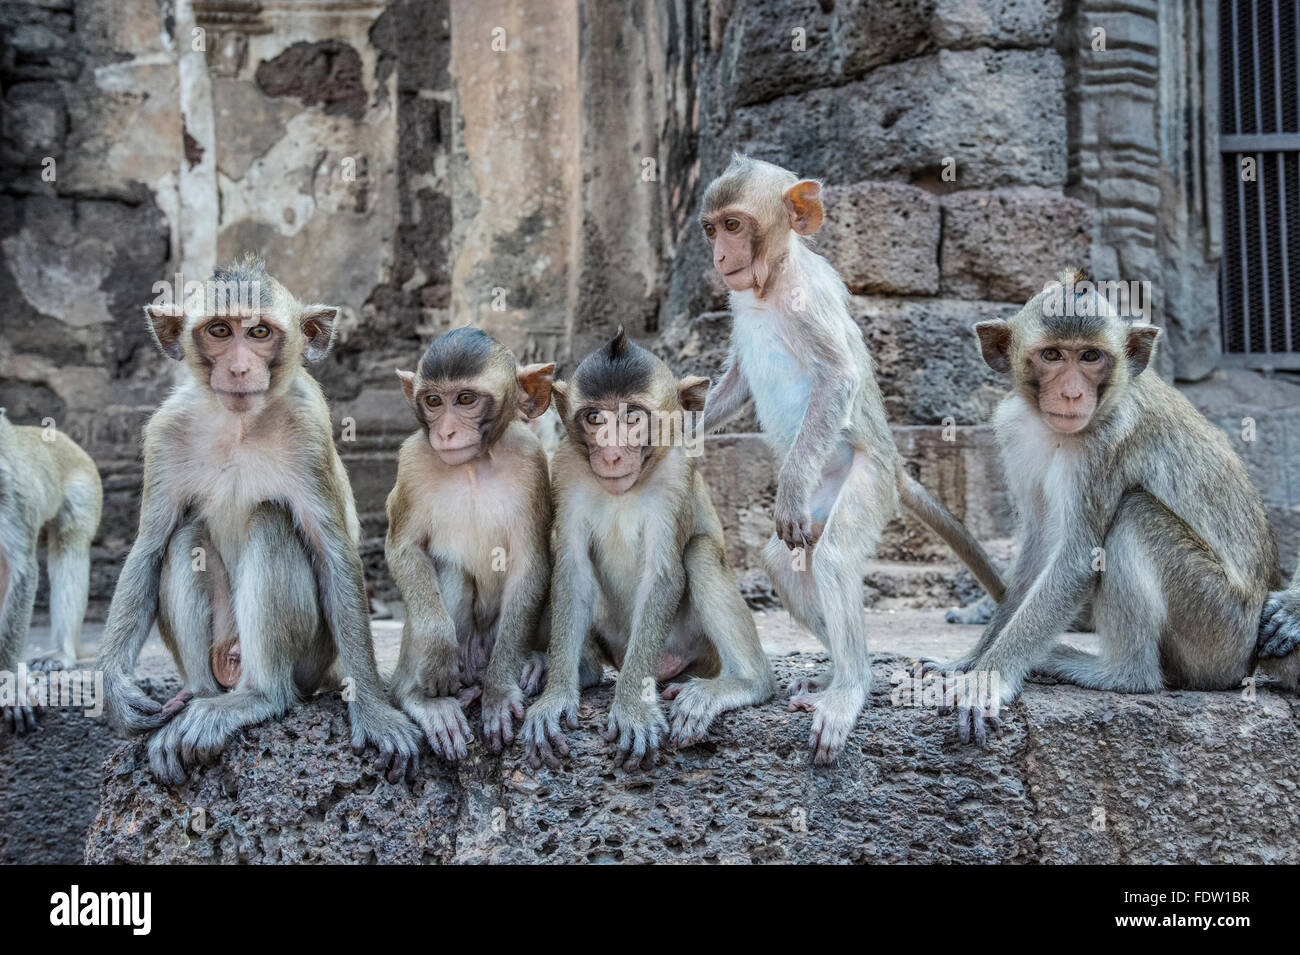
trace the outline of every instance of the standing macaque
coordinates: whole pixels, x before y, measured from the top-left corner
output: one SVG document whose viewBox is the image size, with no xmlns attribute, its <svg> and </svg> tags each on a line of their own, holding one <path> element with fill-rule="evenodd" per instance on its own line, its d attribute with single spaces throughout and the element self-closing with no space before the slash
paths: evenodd
<svg viewBox="0 0 1300 955">
<path fill-rule="evenodd" d="M 843 747 L 866 700 L 872 682 L 862 593 L 865 569 L 900 500 L 954 549 L 996 601 L 1002 597 L 1002 582 L 986 554 L 963 525 L 908 475 L 891 436 L 866 343 L 847 309 L 848 291 L 836 270 L 804 242 L 822 226 L 821 185 L 768 163 L 737 155 L 705 192 L 701 223 L 713 250 L 714 265 L 731 291 L 732 330 L 727 368 L 709 393 L 702 426 L 706 434 L 730 419 L 752 398 L 760 426 L 779 463 L 774 533 L 763 553 L 765 567 L 786 608 L 826 646 L 833 658 L 830 670 L 792 685 L 789 707 L 813 712 L 809 742 L 817 764 L 831 763 Z"/>
<path fill-rule="evenodd" d="M 616 742 L 618 760 L 628 771 L 653 766 L 666 734 L 677 747 L 701 741 L 715 717 L 725 710 L 767 701 L 773 690 L 772 672 L 726 556 L 722 530 L 691 449 L 700 448 L 696 419 L 709 381 L 693 376 L 678 381 L 662 361 L 627 339 L 621 329 L 609 345 L 585 357 L 569 382 L 553 383 L 554 402 L 568 434 L 551 462 L 554 509 L 551 645 L 546 689 L 529 709 L 521 732 L 530 764 L 556 766 L 569 751 L 562 722 L 576 729 L 580 689 L 600 681 L 603 663 L 620 670 L 604 738 Z M 673 702 L 668 722 L 660 712 L 658 684 L 667 682 L 661 696 Z"/>
<path fill-rule="evenodd" d="M 252 258 L 214 270 L 205 301 L 191 308 L 154 304 L 145 308 L 158 347 L 188 372 L 149 421 L 144 431 L 144 468 L 139 529 L 112 600 L 102 648 L 106 708 L 116 725 L 130 733 L 154 731 L 147 747 L 151 769 L 161 782 L 181 782 L 191 766 L 218 758 L 227 738 L 239 728 L 284 714 L 298 700 L 343 679 L 355 751 L 375 745 L 392 781 L 417 767 L 419 736 L 412 722 L 389 702 L 377 671 L 367 614 L 366 588 L 358 548 L 359 526 L 348 476 L 334 446 L 329 411 L 321 389 L 302 364 L 324 358 L 332 343 L 338 309 L 322 305 L 303 305 Z M 132 682 L 133 667 L 156 614 L 159 631 L 184 678 L 183 692 L 162 706 L 149 698 Z M 214 647 L 238 644 L 240 661 L 236 685 L 227 693 L 214 670 Z"/>
<path fill-rule="evenodd" d="M 979 322 L 975 327 L 984 361 L 1008 379 L 1010 390 L 994 414 L 995 434 L 1023 533 L 1011 586 L 973 651 L 950 665 L 923 662 L 920 668 L 953 671 L 959 739 L 983 745 L 1000 706 L 1014 699 L 1032 670 L 1081 686 L 1125 692 L 1152 692 L 1163 688 L 1222 689 L 1238 687 L 1254 671 L 1262 611 L 1271 589 L 1281 585 L 1277 548 L 1259 496 L 1227 438 L 1150 367 L 1160 329 L 1122 318 L 1074 271 L 1037 293 L 1013 319 Z M 1088 599 L 1102 650 L 1094 655 L 1057 641 Z M 1295 662 L 1293 657 L 1263 660 L 1266 669 Z"/>
<path fill-rule="evenodd" d="M 524 718 L 524 687 L 535 691 L 544 671 L 545 658 L 537 646 L 537 624 L 549 583 L 551 507 L 546 454 L 526 420 L 536 419 L 549 407 L 554 364 L 519 366 L 510 352 L 479 329 L 464 327 L 443 334 L 425 351 L 416 372 L 397 372 L 420 429 L 402 444 L 396 485 L 387 500 L 386 560 L 407 607 L 398 666 L 393 678 L 393 697 L 423 729 L 433 751 L 447 760 L 466 757 L 470 733 L 457 692 L 467 701 L 481 689 L 484 733 L 491 750 L 499 752 L 514 739 L 514 720 Z"/>
<path fill-rule="evenodd" d="M 56 652 L 32 661 L 32 669 L 51 670 L 69 666 L 82 655 L 81 633 L 88 599 L 90 548 L 101 517 L 102 491 L 99 474 L 91 458 L 67 436 L 52 429 L 14 426 L 0 408 L 0 673 L 14 674 L 25 649 L 38 583 L 37 545 L 43 534 L 47 550 L 47 569 L 50 585 L 50 617 Z M 36 728 L 35 714 L 28 700 L 26 687 L 17 686 L 13 705 L 0 706 L 4 724 L 18 734 Z"/>
<path fill-rule="evenodd" d="M 1270 594 L 1262 615 L 1258 644 L 1259 661 L 1261 668 L 1292 690 L 1300 690 L 1300 653 L 1295 652 L 1300 643 L 1300 556 L 1298 556 L 1294 575 L 1288 589 Z"/>
</svg>

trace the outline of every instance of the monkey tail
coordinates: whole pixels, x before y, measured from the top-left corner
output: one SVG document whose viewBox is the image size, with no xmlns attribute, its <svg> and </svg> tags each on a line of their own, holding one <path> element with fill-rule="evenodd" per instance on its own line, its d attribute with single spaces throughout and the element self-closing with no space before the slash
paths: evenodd
<svg viewBox="0 0 1300 955">
<path fill-rule="evenodd" d="M 999 574 L 981 545 L 975 540 L 966 527 L 939 502 L 917 481 L 910 476 L 900 461 L 897 473 L 897 488 L 902 503 L 945 541 L 974 575 L 995 601 L 1001 602 L 1005 592 L 1005 586 Z"/>
</svg>

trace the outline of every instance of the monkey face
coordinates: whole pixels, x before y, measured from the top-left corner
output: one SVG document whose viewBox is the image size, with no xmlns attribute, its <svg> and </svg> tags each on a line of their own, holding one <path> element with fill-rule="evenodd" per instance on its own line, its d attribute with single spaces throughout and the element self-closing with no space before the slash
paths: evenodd
<svg viewBox="0 0 1300 955">
<path fill-rule="evenodd" d="M 476 387 L 474 382 L 439 382 L 421 388 L 418 397 L 418 413 L 422 415 L 426 424 L 430 445 L 446 465 L 453 466 L 467 463 L 478 457 L 485 447 L 485 438 L 497 418 L 500 396 Z"/>
<path fill-rule="evenodd" d="M 278 363 L 285 336 L 284 330 L 257 315 L 240 317 L 218 317 L 194 329 L 194 342 L 203 365 L 209 369 L 209 387 L 228 411 L 240 414 L 255 410 L 270 390 L 273 372 Z"/>
<path fill-rule="evenodd" d="M 1045 422 L 1053 429 L 1064 434 L 1074 434 L 1086 428 L 1096 412 L 1100 395 L 1104 390 L 1114 370 L 1115 358 L 1103 344 L 1084 341 L 1050 341 L 1030 350 L 1027 357 L 1031 378 L 1037 382 L 1038 408 Z"/>
<path fill-rule="evenodd" d="M 757 231 L 756 222 L 749 216 L 735 210 L 724 210 L 721 214 L 706 219 L 703 224 L 705 235 L 712 245 L 714 264 L 727 286 L 733 291 L 743 291 L 753 288 L 756 283 L 753 265 Z"/>
<path fill-rule="evenodd" d="M 584 438 L 592 473 L 603 488 L 614 495 L 624 494 L 636 484 L 642 472 L 645 461 L 651 450 L 650 413 L 643 407 L 620 402 L 618 406 L 611 408 L 586 407 L 580 410 L 577 416 Z"/>
</svg>

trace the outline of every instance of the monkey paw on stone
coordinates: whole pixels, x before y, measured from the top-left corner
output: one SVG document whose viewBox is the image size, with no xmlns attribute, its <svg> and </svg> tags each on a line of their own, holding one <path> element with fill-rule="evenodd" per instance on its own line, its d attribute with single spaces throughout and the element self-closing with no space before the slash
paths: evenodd
<svg viewBox="0 0 1300 955">
<path fill-rule="evenodd" d="M 658 759 L 661 743 L 668 731 L 668 725 L 657 703 L 647 703 L 638 697 L 633 701 L 615 699 L 611 707 L 604 736 L 606 742 L 616 742 L 616 762 L 629 772 L 653 768 Z"/>
<path fill-rule="evenodd" d="M 185 780 L 190 769 L 216 761 L 223 749 L 227 735 L 220 720 L 221 698 L 207 698 L 192 701 L 178 715 L 156 731 L 148 742 L 148 757 L 151 770 L 158 782 L 175 786 Z"/>
<path fill-rule="evenodd" d="M 544 763 L 551 768 L 557 768 L 561 765 L 560 758 L 569 755 L 569 748 L 561 721 L 570 729 L 578 729 L 578 699 L 576 694 L 569 698 L 557 693 L 546 692 L 528 709 L 520 734 L 524 743 L 526 759 L 535 770 Z"/>
<path fill-rule="evenodd" d="M 805 710 L 813 713 L 809 736 L 809 745 L 813 752 L 814 765 L 828 765 L 834 762 L 843 748 L 854 728 L 865 701 L 865 690 L 857 688 L 844 688 L 794 696 L 789 700 L 788 711 Z"/>
<path fill-rule="evenodd" d="M 111 723 L 125 733 L 135 735 L 155 730 L 173 717 L 185 703 L 178 696 L 166 705 L 157 703 L 137 687 L 131 678 L 124 676 L 111 676 L 105 673 L 104 701 L 105 711 Z"/>
<path fill-rule="evenodd" d="M 668 695 L 671 690 L 665 690 L 663 698 L 672 700 L 669 718 L 669 734 L 671 743 L 676 747 L 687 747 L 703 741 L 713 721 L 723 710 L 718 698 L 703 688 L 699 679 L 693 679 L 685 684 L 675 684 L 671 687 L 672 695 Z"/>
<path fill-rule="evenodd" d="M 518 687 L 510 687 L 504 693 L 496 690 L 485 690 L 481 707 L 484 732 L 484 741 L 493 753 L 500 753 L 514 741 L 514 721 L 524 719 L 524 691 Z"/>
<path fill-rule="evenodd" d="M 418 768 L 419 752 L 419 734 L 417 728 L 403 712 L 385 703 L 372 702 L 364 706 L 359 698 L 348 705 L 351 724 L 351 744 L 355 755 L 361 755 L 368 744 L 376 747 L 381 765 L 388 765 L 387 780 L 396 783 L 405 773 L 413 776 Z"/>
<path fill-rule="evenodd" d="M 413 694 L 402 701 L 404 711 L 418 724 L 425 736 L 433 753 L 444 760 L 455 761 L 466 758 L 472 734 L 460 700 L 454 696 L 416 698 Z"/>
</svg>

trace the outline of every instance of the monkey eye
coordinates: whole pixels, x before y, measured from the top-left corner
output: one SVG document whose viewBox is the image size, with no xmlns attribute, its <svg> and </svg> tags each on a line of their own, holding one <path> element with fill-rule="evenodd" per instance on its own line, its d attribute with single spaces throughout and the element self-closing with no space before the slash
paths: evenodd
<svg viewBox="0 0 1300 955">
<path fill-rule="evenodd" d="M 724 227 L 728 233 L 735 233 L 740 227 L 740 221 L 733 217 L 725 220 Z"/>
<path fill-rule="evenodd" d="M 716 233 L 716 227 L 710 223 L 706 223 L 703 227 L 706 237 L 710 239 L 710 240 L 714 238 Z"/>
<path fill-rule="evenodd" d="M 646 412 L 638 408 L 633 408 L 628 411 L 626 415 L 626 421 L 629 426 L 637 426 L 643 423 L 646 419 Z"/>
<path fill-rule="evenodd" d="M 1062 360 L 1062 354 L 1058 348 L 1046 348 L 1041 353 L 1042 360 L 1049 362 L 1054 362 Z"/>
<path fill-rule="evenodd" d="M 270 327 L 260 324 L 248 330 L 248 335 L 253 338 L 259 340 L 263 340 L 269 337 L 271 333 Z"/>
<path fill-rule="evenodd" d="M 442 404 L 442 400 L 440 396 L 436 394 L 429 394 L 425 396 L 424 401 L 427 406 L 431 408 L 439 408 Z"/>
<path fill-rule="evenodd" d="M 1087 363 L 1091 363 L 1099 361 L 1101 358 L 1101 354 L 1099 350 L 1095 349 L 1088 349 L 1081 353 L 1080 360 Z"/>
<path fill-rule="evenodd" d="M 225 322 L 215 322 L 208 326 L 208 332 L 213 338 L 224 339 L 230 337 L 232 331 L 230 325 Z"/>
<path fill-rule="evenodd" d="M 467 406 L 473 404 L 477 399 L 477 394 L 466 391 L 458 394 L 456 400 L 456 404 L 462 406 Z"/>
<path fill-rule="evenodd" d="M 603 417 L 600 411 L 592 409 L 586 412 L 583 417 L 586 424 L 593 427 L 598 427 L 602 425 L 603 421 Z"/>
</svg>

